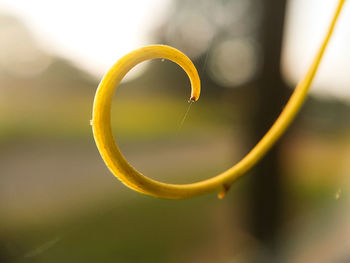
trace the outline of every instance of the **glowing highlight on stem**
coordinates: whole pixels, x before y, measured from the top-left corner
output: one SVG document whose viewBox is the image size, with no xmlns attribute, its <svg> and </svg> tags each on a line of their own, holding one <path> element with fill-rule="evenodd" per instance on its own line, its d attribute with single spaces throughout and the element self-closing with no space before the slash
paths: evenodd
<svg viewBox="0 0 350 263">
<path fill-rule="evenodd" d="M 336 23 L 345 0 L 340 0 L 325 38 L 308 71 L 304 77 L 298 84 L 296 88 L 285 107 L 271 128 L 257 144 L 244 158 L 231 168 L 212 178 L 191 184 L 169 184 L 150 179 L 139 172 L 129 164 L 120 151 L 114 139 L 111 126 L 111 107 L 113 95 L 116 88 L 125 75 L 137 64 L 150 59 L 161 58 L 170 60 L 176 63 L 184 69 L 190 80 L 191 84 L 191 93 L 190 100 L 197 101 L 200 94 L 200 80 L 196 69 L 190 59 L 181 52 L 174 48 L 164 45 L 157 45 L 147 46 L 133 51 L 126 55 L 116 62 L 103 78 L 99 85 L 95 97 L 93 108 L 93 114 L 91 123 L 96 144 L 104 161 L 113 174 L 126 185 L 132 189 L 145 194 L 161 198 L 174 199 L 182 199 L 196 196 L 214 191 L 219 191 L 219 198 L 223 198 L 228 190 L 231 184 L 255 165 L 268 151 L 272 147 L 285 131 L 301 108 L 319 65 Z"/>
</svg>

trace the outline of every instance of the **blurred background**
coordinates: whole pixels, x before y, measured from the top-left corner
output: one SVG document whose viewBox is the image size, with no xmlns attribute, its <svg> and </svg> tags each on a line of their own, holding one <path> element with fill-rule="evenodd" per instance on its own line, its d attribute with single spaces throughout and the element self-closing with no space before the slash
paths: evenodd
<svg viewBox="0 0 350 263">
<path fill-rule="evenodd" d="M 215 193 L 186 200 L 163 200 L 142 195 L 127 188 L 112 175 L 104 164 L 95 145 L 89 123 L 94 95 L 100 79 L 117 59 L 135 48 L 154 43 L 169 44 L 183 51 L 194 61 L 202 81 L 202 93 L 199 101 L 193 104 L 183 122 L 189 104 L 190 84 L 184 72 L 172 62 L 159 60 L 143 63 L 131 71 L 117 90 L 112 112 L 113 129 L 120 148 L 130 163 L 147 176 L 170 183 L 189 183 L 211 177 L 229 168 L 242 158 L 266 132 L 281 111 L 297 82 L 306 71 L 325 33 L 338 0 L 300 0 L 200 0 L 86 1 L 0 0 L 0 262 L 350 262 L 350 213 L 349 209 L 350 155 L 350 48 L 350 5 L 346 3 L 307 100 L 301 112 L 288 131 L 267 156 L 247 175 L 234 184 L 223 200 L 218 200 Z"/>
</svg>

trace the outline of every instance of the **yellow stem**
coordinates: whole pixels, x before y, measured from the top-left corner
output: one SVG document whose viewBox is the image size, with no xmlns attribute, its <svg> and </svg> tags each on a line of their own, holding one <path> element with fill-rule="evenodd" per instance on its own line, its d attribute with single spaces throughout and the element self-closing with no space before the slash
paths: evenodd
<svg viewBox="0 0 350 263">
<path fill-rule="evenodd" d="M 200 93 L 200 80 L 196 69 L 190 59 L 181 52 L 174 48 L 164 45 L 157 45 L 147 46 L 133 51 L 126 55 L 116 62 L 103 78 L 96 92 L 93 108 L 92 124 L 94 137 L 100 153 L 106 164 L 115 176 L 121 180 L 127 186 L 139 192 L 149 195 L 161 198 L 176 199 L 180 199 L 192 197 L 214 191 L 220 191 L 219 196 L 221 198 L 225 195 L 231 184 L 238 178 L 244 174 L 256 164 L 278 140 L 290 124 L 300 109 L 306 97 L 310 86 L 315 75 L 345 0 L 340 0 L 328 31 L 325 38 L 308 71 L 302 80 L 298 84 L 296 88 L 282 112 L 270 129 L 265 135 L 257 144 L 244 158 L 231 168 L 216 176 L 206 180 L 190 184 L 169 184 L 157 181 L 149 178 L 140 173 L 128 163 L 121 153 L 114 139 L 111 126 L 111 107 L 114 91 L 128 71 L 132 69 L 137 64 L 149 59 L 162 58 L 170 60 L 182 67 L 187 74 L 191 82 L 191 87 L 192 91 L 190 99 L 194 101 L 198 100 Z"/>
</svg>

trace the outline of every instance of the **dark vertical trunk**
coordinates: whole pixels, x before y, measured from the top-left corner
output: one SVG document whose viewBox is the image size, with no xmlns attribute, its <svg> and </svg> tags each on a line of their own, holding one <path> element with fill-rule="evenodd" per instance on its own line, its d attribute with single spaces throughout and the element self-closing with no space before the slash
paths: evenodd
<svg viewBox="0 0 350 263">
<path fill-rule="evenodd" d="M 252 140 L 253 144 L 260 140 L 276 119 L 288 98 L 288 89 L 281 77 L 280 64 L 283 30 L 286 2 L 285 0 L 264 0 L 264 15 L 261 34 L 261 39 L 263 59 L 263 63 L 261 74 L 257 79 L 255 85 L 256 103 L 255 107 L 256 109 L 251 130 Z M 264 158 L 254 169 L 251 186 L 251 208 L 250 212 L 251 224 L 251 232 L 261 243 L 268 251 L 270 255 L 276 255 L 275 246 L 275 240 L 280 227 L 283 204 L 283 195 L 281 185 L 281 179 L 279 157 L 280 141 Z M 261 260 L 257 262 L 265 262 Z"/>
</svg>

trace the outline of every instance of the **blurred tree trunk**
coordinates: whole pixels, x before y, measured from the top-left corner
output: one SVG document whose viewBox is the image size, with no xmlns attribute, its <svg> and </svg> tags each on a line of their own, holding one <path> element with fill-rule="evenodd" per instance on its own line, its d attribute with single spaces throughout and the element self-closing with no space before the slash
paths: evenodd
<svg viewBox="0 0 350 263">
<path fill-rule="evenodd" d="M 261 35 L 261 40 L 263 59 L 263 63 L 261 73 L 258 77 L 254 86 L 256 97 L 255 111 L 252 122 L 251 133 L 252 144 L 256 144 L 271 126 L 281 111 L 288 98 L 288 89 L 282 78 L 280 68 L 281 49 L 285 14 L 286 0 L 263 0 L 264 14 Z M 251 217 L 250 231 L 261 243 L 267 251 L 270 256 L 276 255 L 275 245 L 276 237 L 280 228 L 283 209 L 283 197 L 281 179 L 281 169 L 279 155 L 281 139 L 276 145 L 253 170 L 253 174 L 250 192 L 251 198 L 249 219 Z M 262 262 L 262 260 L 257 258 L 256 262 Z"/>
</svg>

